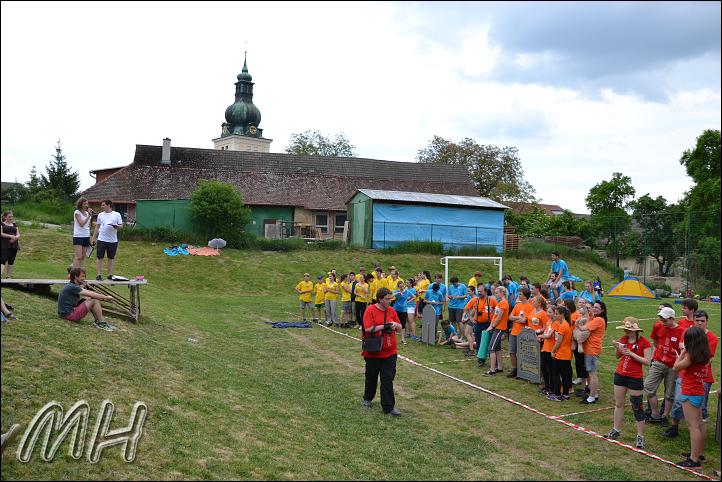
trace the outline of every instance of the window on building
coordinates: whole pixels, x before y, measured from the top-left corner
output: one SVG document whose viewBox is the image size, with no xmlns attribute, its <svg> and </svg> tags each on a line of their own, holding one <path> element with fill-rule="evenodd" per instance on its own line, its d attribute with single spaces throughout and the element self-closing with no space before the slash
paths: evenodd
<svg viewBox="0 0 722 482">
<path fill-rule="evenodd" d="M 328 213 L 314 213 L 314 221 L 315 227 L 319 229 L 323 235 L 328 233 Z"/>
<path fill-rule="evenodd" d="M 347 214 L 345 213 L 339 213 L 335 214 L 335 228 L 334 232 L 337 234 L 343 234 L 344 226 L 345 221 L 346 222 L 347 218 Z"/>
</svg>

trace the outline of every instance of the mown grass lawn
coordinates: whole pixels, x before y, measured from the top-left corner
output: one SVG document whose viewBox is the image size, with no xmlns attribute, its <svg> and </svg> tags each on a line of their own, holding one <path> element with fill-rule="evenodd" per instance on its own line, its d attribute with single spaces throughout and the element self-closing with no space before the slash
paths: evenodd
<svg viewBox="0 0 722 482">
<path fill-rule="evenodd" d="M 3 299 L 14 306 L 19 319 L 2 326 L 2 430 L 17 422 L 25 426 L 42 406 L 54 399 L 67 408 L 82 398 L 91 403 L 91 427 L 102 400 L 109 399 L 117 406 L 113 427 L 125 426 L 134 402 L 143 400 L 150 409 L 134 463 L 123 462 L 118 447 L 107 449 L 97 466 L 67 456 L 67 442 L 51 464 L 41 461 L 36 450 L 30 463 L 20 463 L 15 457 L 19 436 L 2 456 L 2 479 L 531 479 L 679 480 L 696 478 L 677 469 L 581 433 L 408 363 L 399 361 L 395 389 L 401 419 L 382 416 L 377 398 L 371 411 L 360 407 L 364 366 L 358 342 L 315 326 L 311 329 L 281 330 L 270 328 L 264 320 L 293 320 L 298 307 L 292 288 L 305 270 L 315 274 L 334 267 L 341 272 L 379 262 L 385 267 L 394 263 L 405 276 L 421 269 L 440 271 L 439 256 L 385 255 L 368 251 L 304 251 L 287 253 L 226 251 L 218 258 L 164 257 L 161 244 L 124 241 L 119 248 L 116 272 L 129 277 L 143 273 L 151 284 L 142 289 L 143 318 L 140 324 L 109 317 L 120 330 L 114 333 L 99 332 L 87 322 L 76 324 L 57 319 L 55 298 L 3 288 Z M 488 378 L 455 350 L 412 344 L 401 348 L 402 355 L 558 416 L 586 409 L 575 401 L 561 404 L 545 401 L 530 384 L 498 377 Z M 62 277 L 71 257 L 69 232 L 25 228 L 15 277 Z M 687 432 L 672 442 L 660 437 L 660 428 L 649 426 L 648 450 L 675 462 L 688 447 Z M 657 302 L 608 301 L 611 321 L 629 315 L 654 318 Z M 548 272 L 549 260 L 504 259 L 505 271 L 538 279 Z M 614 362 L 611 348 L 603 354 L 601 404 L 592 408 L 610 407 Z M 711 396 L 706 473 L 719 466 L 720 450 L 713 437 L 717 397 Z M 610 429 L 612 409 L 568 419 L 600 433 Z M 585 278 L 598 275 L 609 288 L 611 277 L 596 265 L 569 259 L 571 272 Z M 720 305 L 705 305 L 713 315 L 709 326 L 720 335 Z M 623 442 L 634 442 L 631 410 L 625 422 Z M 611 323 L 605 346 L 621 334 Z M 458 265 L 463 280 L 477 268 Z M 647 335 L 653 321 L 643 321 Z M 720 362 L 714 364 L 717 381 Z"/>
</svg>

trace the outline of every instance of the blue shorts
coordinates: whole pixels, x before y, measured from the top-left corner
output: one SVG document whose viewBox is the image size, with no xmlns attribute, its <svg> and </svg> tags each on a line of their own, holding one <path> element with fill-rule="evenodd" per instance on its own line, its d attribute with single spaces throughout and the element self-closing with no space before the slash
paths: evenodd
<svg viewBox="0 0 722 482">
<path fill-rule="evenodd" d="M 701 408 L 704 402 L 704 398 L 706 398 L 702 395 L 686 395 L 682 394 L 680 399 L 683 404 L 686 400 L 688 402 L 693 406 L 697 408 Z"/>
<path fill-rule="evenodd" d="M 599 358 L 599 356 L 595 355 L 586 355 L 585 353 L 584 357 L 585 367 L 588 373 L 589 372 L 596 372 L 597 370 L 597 366 Z"/>
</svg>

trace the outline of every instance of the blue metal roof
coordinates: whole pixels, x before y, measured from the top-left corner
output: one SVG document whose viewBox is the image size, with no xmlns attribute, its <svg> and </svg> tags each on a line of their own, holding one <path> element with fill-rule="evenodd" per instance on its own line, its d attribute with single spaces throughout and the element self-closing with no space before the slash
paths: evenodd
<svg viewBox="0 0 722 482">
<path fill-rule="evenodd" d="M 474 207 L 494 209 L 510 209 L 509 207 L 487 198 L 474 196 L 454 195 L 427 193 L 399 191 L 388 191 L 365 189 L 358 189 L 358 191 L 374 200 L 392 201 L 399 202 L 448 205 L 463 207 Z"/>
</svg>

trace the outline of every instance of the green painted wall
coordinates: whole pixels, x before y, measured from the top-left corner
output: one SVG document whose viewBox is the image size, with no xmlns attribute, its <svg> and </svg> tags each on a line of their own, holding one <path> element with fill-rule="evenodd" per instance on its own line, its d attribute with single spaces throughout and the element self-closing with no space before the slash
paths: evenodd
<svg viewBox="0 0 722 482">
<path fill-rule="evenodd" d="M 183 232 L 192 232 L 191 223 L 187 208 L 190 201 L 187 199 L 180 199 L 176 200 L 136 200 L 136 226 L 147 228 L 162 226 L 170 227 Z"/>
<path fill-rule="evenodd" d="M 183 232 L 192 232 L 192 226 L 188 211 L 189 199 L 180 199 L 178 200 L 137 200 L 136 205 L 136 225 L 145 228 L 163 226 L 171 227 Z M 264 219 L 279 219 L 287 221 L 293 221 L 293 207 L 264 206 L 251 206 L 252 222 L 245 226 L 245 231 L 264 237 Z"/>
<path fill-rule="evenodd" d="M 362 193 L 358 192 L 352 198 L 347 205 L 347 212 L 349 217 L 351 232 L 349 241 L 352 246 L 371 248 L 372 206 L 372 201 L 369 197 Z"/>
<path fill-rule="evenodd" d="M 293 221 L 293 207 L 265 206 L 251 206 L 252 222 L 244 227 L 247 232 L 253 233 L 260 237 L 265 236 L 264 227 L 264 219 L 272 219 L 288 221 Z"/>
</svg>

